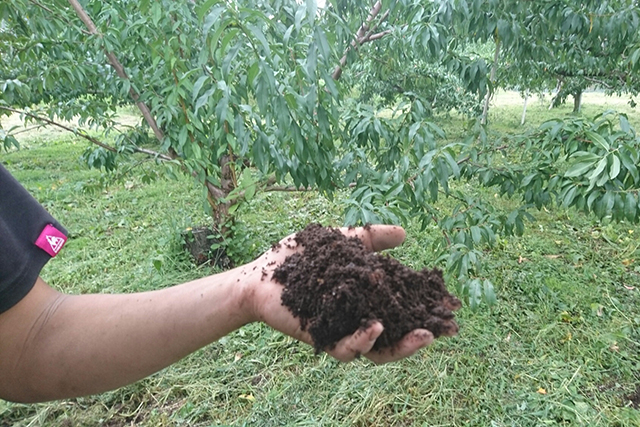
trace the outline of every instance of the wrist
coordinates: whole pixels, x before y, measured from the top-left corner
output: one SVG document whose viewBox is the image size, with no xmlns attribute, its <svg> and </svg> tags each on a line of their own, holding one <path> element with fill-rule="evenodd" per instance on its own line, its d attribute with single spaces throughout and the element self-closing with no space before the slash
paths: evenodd
<svg viewBox="0 0 640 427">
<path fill-rule="evenodd" d="M 259 301 L 260 273 L 259 268 L 256 261 L 239 267 L 231 271 L 233 273 L 232 278 L 234 285 L 239 291 L 239 308 L 245 320 L 245 324 L 261 321 L 263 317 L 261 314 Z M 264 280 L 269 280 L 265 278 Z"/>
</svg>

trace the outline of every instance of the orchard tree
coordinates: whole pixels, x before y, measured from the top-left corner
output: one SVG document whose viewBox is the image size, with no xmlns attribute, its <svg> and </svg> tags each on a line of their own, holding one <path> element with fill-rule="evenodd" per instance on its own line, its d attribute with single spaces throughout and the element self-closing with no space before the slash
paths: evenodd
<svg viewBox="0 0 640 427">
<path fill-rule="evenodd" d="M 468 27 L 461 32 L 485 39 L 491 33 L 496 51 L 493 66 L 498 73 L 493 85 L 518 89 L 523 93 L 541 93 L 556 88 L 553 106 L 563 102 L 570 94 L 574 99 L 574 112 L 580 111 L 582 92 L 591 87 L 602 89 L 608 93 L 636 95 L 640 90 L 640 82 L 633 70 L 640 54 L 637 46 L 640 41 L 640 11 L 636 1 L 612 1 L 494 2 L 483 2 L 477 10 L 472 9 L 478 2 L 461 1 L 460 5 L 468 4 L 471 14 L 462 13 L 462 18 Z M 471 32 L 473 27 L 485 28 L 489 33 Z"/>
<path fill-rule="evenodd" d="M 407 223 L 415 219 L 425 227 L 436 227 L 442 233 L 432 244 L 434 253 L 467 295 L 472 306 L 494 299 L 490 278 L 482 269 L 483 248 L 495 243 L 497 235 L 521 234 L 530 208 L 561 204 L 619 220 L 638 220 L 638 140 L 624 116 L 601 117 L 594 121 L 553 121 L 533 133 L 506 140 L 490 140 L 479 121 L 462 141 L 449 142 L 430 118 L 434 105 L 458 102 L 453 94 L 431 97 L 429 93 L 444 83 L 461 88 L 460 99 L 480 101 L 496 87 L 499 77 L 492 78 L 490 60 L 474 52 L 473 44 L 495 43 L 493 71 L 501 59 L 516 53 L 530 2 L 400 1 L 357 2 L 333 0 L 320 10 L 313 0 L 301 4 L 294 0 L 263 1 L 89 0 L 13 0 L 0 4 L 0 46 L 6 54 L 0 66 L 0 112 L 19 113 L 32 120 L 68 127 L 94 144 L 85 156 L 91 165 L 113 171 L 123 156 L 150 156 L 164 174 L 184 173 L 201 183 L 217 232 L 230 239 L 236 208 L 262 190 L 317 190 L 327 195 L 346 190 L 345 224 L 377 222 Z M 408 61 L 402 80 L 389 80 L 402 87 L 391 116 L 380 112 L 389 103 L 369 103 L 349 97 L 360 88 L 365 94 L 385 76 L 393 78 L 391 68 L 373 71 L 374 57 L 396 68 Z M 502 196 L 521 195 L 523 205 L 507 213 L 449 185 L 456 179 L 496 188 Z M 145 119 L 136 130 L 123 132 L 114 123 L 118 106 L 136 104 Z M 105 135 L 116 134 L 112 143 L 59 122 L 75 118 Z M 444 212 L 435 203 L 444 196 L 457 202 L 452 211 Z M 0 134 L 7 148 L 16 143 L 9 129 Z M 515 7 L 513 14 L 498 11 L 503 3 Z M 434 76 L 432 81 L 415 83 L 414 77 Z M 627 67 L 637 66 L 631 54 Z"/>
</svg>

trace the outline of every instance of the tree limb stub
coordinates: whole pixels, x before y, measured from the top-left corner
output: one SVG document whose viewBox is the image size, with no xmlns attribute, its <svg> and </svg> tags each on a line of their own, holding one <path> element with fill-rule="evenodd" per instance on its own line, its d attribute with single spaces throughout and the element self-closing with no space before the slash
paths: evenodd
<svg viewBox="0 0 640 427">
<path fill-rule="evenodd" d="M 361 25 L 356 34 L 356 37 L 347 48 L 339 62 L 339 64 L 331 75 L 334 80 L 338 80 L 341 76 L 342 72 L 347 60 L 347 55 L 352 48 L 356 49 L 361 45 L 367 42 L 379 39 L 391 33 L 391 30 L 387 30 L 376 34 L 372 34 L 383 21 L 389 16 L 389 10 L 386 11 L 381 17 L 378 23 L 372 27 L 370 27 L 371 23 L 378 15 L 382 7 L 381 1 L 377 1 L 372 8 L 365 22 Z"/>
<path fill-rule="evenodd" d="M 164 135 L 162 131 L 158 126 L 148 107 L 144 102 L 139 100 L 139 94 L 131 86 L 129 89 L 129 93 L 131 97 L 136 103 L 144 118 L 153 131 L 156 138 L 160 141 L 164 140 Z M 88 29 L 90 34 L 102 37 L 97 28 L 89 16 L 79 3 L 77 0 L 69 0 L 69 2 L 82 22 L 83 22 Z M 124 69 L 124 68 L 113 52 L 109 52 L 105 50 L 105 52 L 110 64 L 114 69 L 119 77 L 126 80 L 129 80 L 129 78 Z"/>
<path fill-rule="evenodd" d="M 0 106 L 0 109 L 27 116 L 35 120 L 55 126 L 75 134 L 109 151 L 114 152 L 118 151 L 116 148 L 104 143 L 97 139 L 87 134 L 83 131 L 79 129 L 75 129 L 49 119 L 24 111 L 19 110 L 4 106 Z M 164 160 L 172 160 L 171 157 L 154 151 L 138 147 L 133 147 L 134 152 L 142 153 L 151 156 Z"/>
</svg>

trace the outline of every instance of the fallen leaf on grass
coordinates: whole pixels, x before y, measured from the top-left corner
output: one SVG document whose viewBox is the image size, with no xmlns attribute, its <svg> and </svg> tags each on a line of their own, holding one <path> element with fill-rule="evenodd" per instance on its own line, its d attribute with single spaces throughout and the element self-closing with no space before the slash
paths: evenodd
<svg viewBox="0 0 640 427">
<path fill-rule="evenodd" d="M 620 351 L 619 350 L 619 346 L 617 346 L 617 342 L 615 342 L 610 346 L 610 350 L 616 352 Z"/>
<path fill-rule="evenodd" d="M 243 354 L 239 352 L 237 353 L 236 353 L 234 358 L 234 362 L 236 362 L 242 358 L 243 356 Z"/>
<path fill-rule="evenodd" d="M 242 394 L 238 396 L 240 397 L 238 398 L 243 399 L 253 402 L 255 401 L 255 397 L 251 394 Z"/>
<path fill-rule="evenodd" d="M 628 267 L 630 265 L 636 260 L 633 259 L 624 259 L 622 262 L 623 265 Z"/>
<path fill-rule="evenodd" d="M 519 265 L 520 264 L 526 261 L 530 261 L 528 259 L 521 256 L 519 256 L 518 261 Z"/>
<path fill-rule="evenodd" d="M 537 392 L 538 393 L 544 395 L 548 394 L 547 393 L 547 391 L 543 388 L 539 388 Z"/>
</svg>

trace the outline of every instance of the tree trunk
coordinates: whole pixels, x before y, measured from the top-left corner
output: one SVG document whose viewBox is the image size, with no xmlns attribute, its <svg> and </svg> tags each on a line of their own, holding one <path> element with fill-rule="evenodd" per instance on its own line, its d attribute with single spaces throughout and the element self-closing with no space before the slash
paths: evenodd
<svg viewBox="0 0 640 427">
<path fill-rule="evenodd" d="M 205 185 L 208 191 L 208 201 L 212 209 L 215 224 L 220 227 L 221 232 L 224 231 L 229 219 L 229 213 L 230 203 L 220 200 L 227 197 L 232 189 L 235 187 L 235 179 L 233 166 L 230 163 L 228 156 L 223 156 L 220 160 L 220 164 L 222 168 L 221 187 L 220 189 L 207 181 Z M 130 86 L 129 93 L 141 112 L 145 120 L 152 130 L 157 139 L 162 142 L 164 138 L 163 132 L 159 127 L 148 106 L 140 100 L 140 95 Z M 87 28 L 90 34 L 102 37 L 96 26 L 82 6 L 77 0 L 68 0 L 75 11 L 77 15 Z M 110 64 L 114 69 L 119 77 L 126 80 L 130 80 L 124 68 L 114 53 L 104 50 Z M 179 157 L 173 148 L 169 148 L 170 158 L 175 159 Z"/>
<path fill-rule="evenodd" d="M 524 103 L 522 115 L 521 120 L 521 125 L 522 127 L 525 123 L 526 118 L 527 106 L 529 95 L 529 91 L 525 92 Z"/>
<path fill-rule="evenodd" d="M 554 107 L 556 103 L 556 99 L 557 99 L 559 95 L 563 85 L 563 81 L 559 79 L 555 90 L 555 94 L 552 96 L 550 105 L 549 106 L 548 110 L 550 110 Z"/>
<path fill-rule="evenodd" d="M 581 109 L 582 99 L 582 95 L 584 93 L 580 90 L 573 94 L 574 100 L 574 104 L 573 113 L 579 113 Z"/>
<path fill-rule="evenodd" d="M 494 55 L 490 76 L 491 87 L 489 89 L 486 96 L 481 119 L 481 124 L 486 125 L 487 123 L 489 104 L 493 96 L 495 89 L 496 76 L 497 72 L 497 67 L 499 58 L 500 50 L 500 41 L 496 36 L 495 41 L 496 45 Z"/>
</svg>

